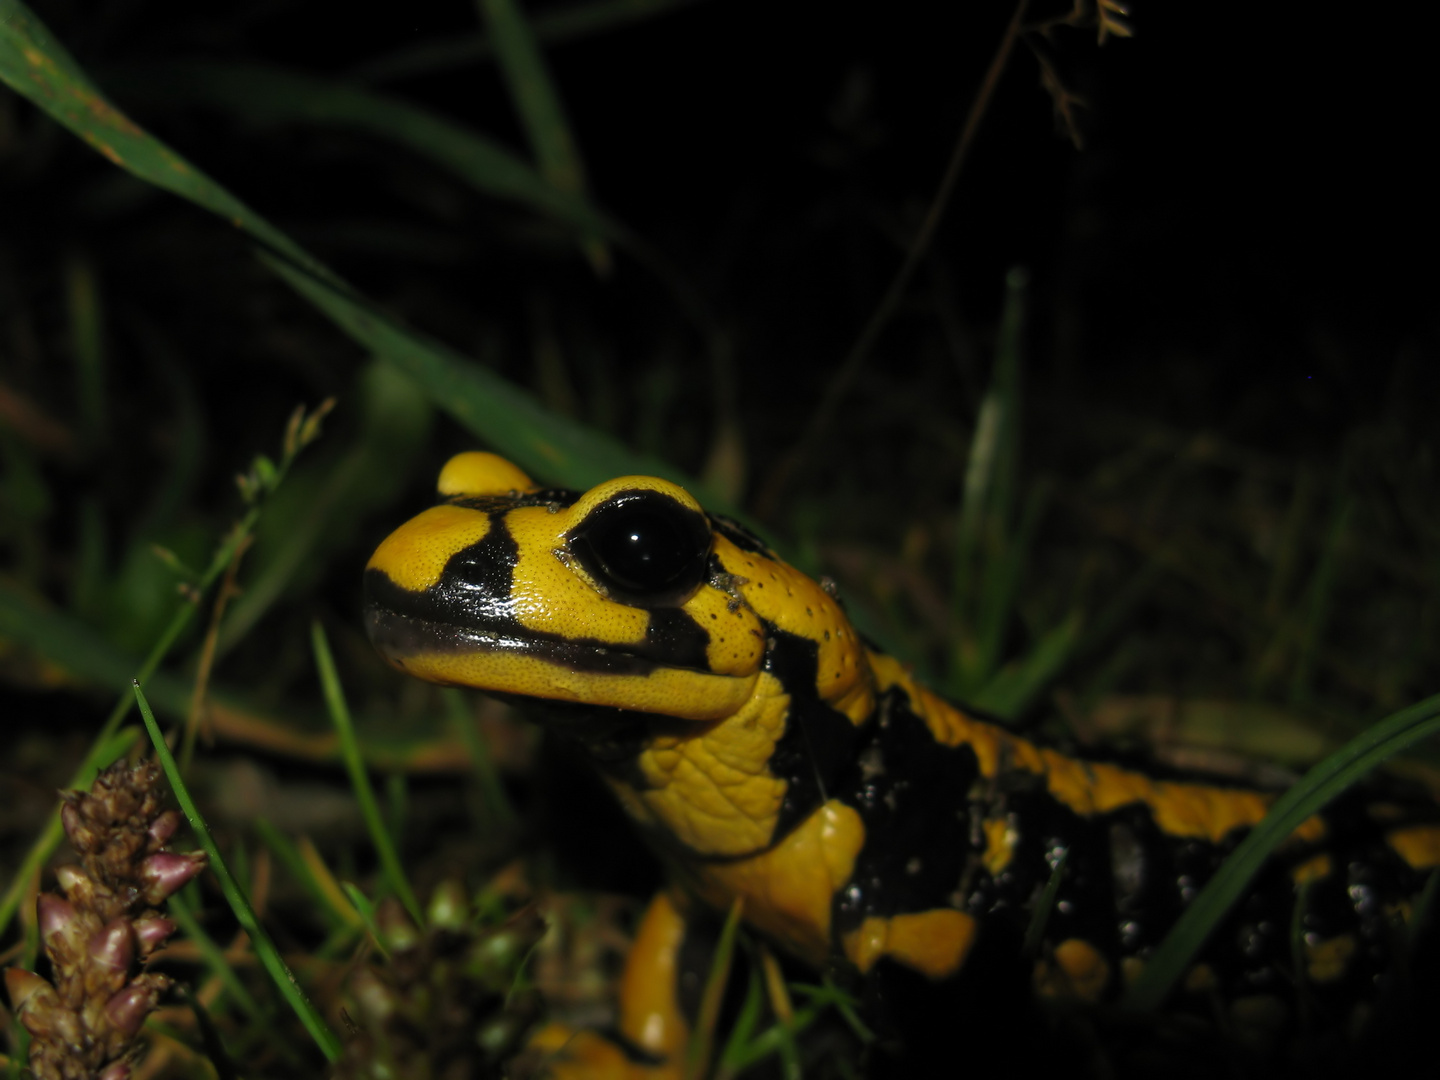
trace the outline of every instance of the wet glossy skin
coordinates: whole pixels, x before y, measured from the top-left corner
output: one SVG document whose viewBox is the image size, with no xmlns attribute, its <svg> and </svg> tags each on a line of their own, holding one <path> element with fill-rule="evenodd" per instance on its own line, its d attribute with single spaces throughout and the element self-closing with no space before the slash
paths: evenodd
<svg viewBox="0 0 1440 1080">
<path fill-rule="evenodd" d="M 452 458 L 439 480 L 443 502 L 398 528 L 377 550 L 366 571 L 367 628 L 387 661 L 421 678 L 510 696 L 589 749 L 611 789 L 671 869 L 680 900 L 647 920 L 654 942 L 671 941 L 694 900 L 724 912 L 739 897 L 747 924 L 786 951 L 819 967 L 838 963 L 866 973 L 892 963 L 935 981 L 961 976 L 981 938 L 1018 941 L 1060 856 L 1065 862 L 1031 980 L 1036 993 L 1097 1001 L 1113 998 L 1247 828 L 1262 819 L 1274 795 L 1076 758 L 1027 740 L 943 701 L 916 683 L 900 664 L 866 646 L 828 590 L 793 569 L 741 527 L 707 514 L 682 488 L 656 478 L 622 477 L 584 493 L 544 490 L 493 454 Z M 1389 942 L 1428 870 L 1440 863 L 1440 826 L 1412 807 L 1383 807 L 1354 794 L 1297 829 L 1220 932 L 1191 977 L 1191 988 L 1236 1000 L 1293 992 L 1295 885 L 1308 884 L 1302 933 L 1306 980 L 1339 996 L 1362 995 L 1389 963 Z M 622 1031 L 643 1048 L 672 1055 L 684 1026 L 667 992 L 664 1006 L 632 1000 L 622 1006 Z M 652 987 L 673 972 L 673 955 L 654 943 L 636 950 L 631 984 Z"/>
</svg>

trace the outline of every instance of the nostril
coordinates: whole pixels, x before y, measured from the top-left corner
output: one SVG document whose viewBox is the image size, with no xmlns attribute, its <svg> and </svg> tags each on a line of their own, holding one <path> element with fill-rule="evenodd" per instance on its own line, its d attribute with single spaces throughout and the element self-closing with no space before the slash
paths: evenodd
<svg viewBox="0 0 1440 1080">
<path fill-rule="evenodd" d="M 447 576 L 456 584 L 470 589 L 493 591 L 499 582 L 495 567 L 485 560 L 471 556 L 463 556 L 452 560 L 447 568 Z"/>
</svg>

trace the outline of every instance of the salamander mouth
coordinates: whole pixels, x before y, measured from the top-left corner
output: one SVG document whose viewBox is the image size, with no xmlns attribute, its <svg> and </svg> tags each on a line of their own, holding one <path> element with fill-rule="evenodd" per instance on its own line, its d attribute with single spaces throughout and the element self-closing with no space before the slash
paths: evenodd
<svg viewBox="0 0 1440 1080">
<path fill-rule="evenodd" d="M 704 668 L 665 663 L 595 639 L 574 639 L 537 631 L 464 626 L 401 613 L 373 603 L 366 606 L 364 622 L 372 644 L 389 662 L 405 668 L 407 660 L 421 656 L 488 654 L 497 657 L 526 657 L 576 673 L 618 676 L 647 676 L 660 668 L 675 668 L 709 674 Z"/>
</svg>

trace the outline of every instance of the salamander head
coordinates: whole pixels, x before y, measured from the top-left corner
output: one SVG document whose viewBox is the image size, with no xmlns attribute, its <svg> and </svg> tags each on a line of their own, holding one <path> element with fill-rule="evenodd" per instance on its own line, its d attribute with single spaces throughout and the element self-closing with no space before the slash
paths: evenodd
<svg viewBox="0 0 1440 1080">
<path fill-rule="evenodd" d="M 847 762 L 854 732 L 874 711 L 874 679 L 865 648 L 828 591 L 788 565 L 738 524 L 706 513 L 682 487 L 663 479 L 631 476 L 608 481 L 584 493 L 540 488 L 511 464 L 491 454 L 468 453 L 450 460 L 439 478 L 440 503 L 400 527 L 378 547 L 365 572 L 366 625 L 374 646 L 393 666 L 421 678 L 539 702 L 539 719 L 565 725 L 566 734 L 587 743 L 625 807 L 661 845 L 699 855 L 734 857 L 762 850 L 821 801 L 826 778 Z"/>
<path fill-rule="evenodd" d="M 366 625 L 374 645 L 393 666 L 431 681 L 529 697 L 651 712 L 688 720 L 712 720 L 733 714 L 752 694 L 764 659 L 765 639 L 760 620 L 728 583 L 711 521 L 693 498 L 680 486 L 655 477 L 622 477 L 582 493 L 541 489 L 511 464 L 491 454 L 469 453 L 452 458 L 440 475 L 439 490 L 444 501 L 401 526 L 379 546 L 365 573 Z"/>
</svg>

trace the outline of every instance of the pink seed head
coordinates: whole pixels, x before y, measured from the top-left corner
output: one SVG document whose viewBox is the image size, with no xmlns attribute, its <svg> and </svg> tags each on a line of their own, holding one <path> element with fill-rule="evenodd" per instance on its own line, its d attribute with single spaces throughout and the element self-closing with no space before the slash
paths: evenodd
<svg viewBox="0 0 1440 1080">
<path fill-rule="evenodd" d="M 171 809 L 162 813 L 155 818 L 148 829 L 148 833 L 153 842 L 158 846 L 163 846 L 175 835 L 181 821 L 181 816 L 179 811 Z"/>
<path fill-rule="evenodd" d="M 84 823 L 77 806 L 74 801 L 67 800 L 63 801 L 60 810 L 62 825 L 68 839 L 74 844 L 78 842 Z"/>
<path fill-rule="evenodd" d="M 177 931 L 177 924 L 168 918 L 152 917 L 133 921 L 132 928 L 139 943 L 141 956 L 146 956 Z"/>
<path fill-rule="evenodd" d="M 56 873 L 57 880 L 61 888 L 68 895 L 78 888 L 87 888 L 91 885 L 90 880 L 78 866 L 68 864 L 57 868 Z"/>
<path fill-rule="evenodd" d="M 12 1009 L 17 1013 L 24 1011 L 29 1004 L 41 1005 L 47 1000 L 58 1003 L 58 998 L 54 989 L 49 982 L 35 973 L 16 967 L 6 969 L 4 978 Z"/>
<path fill-rule="evenodd" d="M 155 992 L 145 986 L 132 984 L 119 991 L 108 1000 L 105 1006 L 105 1016 L 118 1033 L 126 1037 L 133 1037 L 140 1029 L 146 1017 L 154 1007 L 156 999 Z"/>
<path fill-rule="evenodd" d="M 96 964 L 113 972 L 127 972 L 135 959 L 135 936 L 127 919 L 120 917 L 110 922 L 92 935 L 87 946 L 89 955 Z"/>
<path fill-rule="evenodd" d="M 206 864 L 206 858 L 202 851 L 183 855 L 167 852 L 160 852 L 149 856 L 142 862 L 140 870 L 142 880 L 146 883 L 144 898 L 148 903 L 157 904 L 170 896 L 199 874 Z"/>
<path fill-rule="evenodd" d="M 57 934 L 67 934 L 75 928 L 78 915 L 75 907 L 66 899 L 55 893 L 41 893 L 37 899 L 37 916 L 41 939 L 45 941 Z"/>
</svg>

